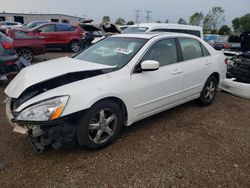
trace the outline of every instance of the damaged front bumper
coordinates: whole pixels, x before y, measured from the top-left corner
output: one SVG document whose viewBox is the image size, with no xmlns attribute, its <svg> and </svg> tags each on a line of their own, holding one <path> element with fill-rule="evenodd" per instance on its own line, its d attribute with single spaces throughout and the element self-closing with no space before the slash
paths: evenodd
<svg viewBox="0 0 250 188">
<path fill-rule="evenodd" d="M 71 146 L 75 145 L 76 139 L 76 125 L 64 119 L 48 122 L 31 122 L 19 121 L 15 119 L 15 115 L 12 113 L 11 104 L 11 99 L 9 98 L 5 100 L 6 106 L 6 114 L 9 121 L 14 128 L 13 131 L 22 134 L 26 134 L 28 137 L 28 139 L 32 146 L 35 152 L 35 153 L 40 154 L 44 151 L 46 147 L 50 146 L 54 149 L 58 149 L 63 147 L 66 148 L 73 147 Z"/>
</svg>

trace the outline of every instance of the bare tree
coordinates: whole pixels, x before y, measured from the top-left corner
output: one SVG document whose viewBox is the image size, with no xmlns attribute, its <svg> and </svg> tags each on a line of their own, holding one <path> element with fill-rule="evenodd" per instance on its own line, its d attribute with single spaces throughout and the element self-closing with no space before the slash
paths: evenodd
<svg viewBox="0 0 250 188">
<path fill-rule="evenodd" d="M 203 25 L 204 29 L 215 32 L 218 31 L 218 30 L 222 25 L 225 21 L 225 12 L 223 8 L 218 6 L 217 7 L 213 7 L 205 17 L 203 21 Z"/>
</svg>

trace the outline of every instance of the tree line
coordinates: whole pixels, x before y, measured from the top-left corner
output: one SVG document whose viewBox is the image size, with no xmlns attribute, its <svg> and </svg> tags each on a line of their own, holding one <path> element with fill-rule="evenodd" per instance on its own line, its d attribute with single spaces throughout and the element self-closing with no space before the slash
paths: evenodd
<svg viewBox="0 0 250 188">
<path fill-rule="evenodd" d="M 204 30 L 204 33 L 220 34 L 221 35 L 229 34 L 233 31 L 235 32 L 242 33 L 240 32 L 250 31 L 250 13 L 247 14 L 240 17 L 236 17 L 236 18 L 232 20 L 232 28 L 225 24 L 225 11 L 222 7 L 218 6 L 214 6 L 216 7 L 211 8 L 207 14 L 205 14 L 202 12 L 196 12 L 189 17 L 188 21 L 183 18 L 179 18 L 178 22 L 176 23 L 181 24 L 187 24 L 197 26 L 202 26 Z M 134 23 L 133 21 L 129 21 L 127 22 L 122 18 L 117 18 L 115 22 L 115 24 L 120 25 L 133 25 Z M 109 22 L 110 22 L 110 17 L 108 16 L 104 16 L 102 21 L 104 22 L 102 23 Z M 165 23 L 169 23 L 169 19 L 165 19 Z M 161 21 L 156 21 L 157 23 L 161 23 Z"/>
</svg>

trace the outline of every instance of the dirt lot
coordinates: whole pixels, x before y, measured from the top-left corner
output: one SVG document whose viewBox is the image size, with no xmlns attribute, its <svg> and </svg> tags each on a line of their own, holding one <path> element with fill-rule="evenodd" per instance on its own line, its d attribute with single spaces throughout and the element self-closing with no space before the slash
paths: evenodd
<svg viewBox="0 0 250 188">
<path fill-rule="evenodd" d="M 43 155 L 35 156 L 26 138 L 21 135 L 12 132 L 12 128 L 5 117 L 3 104 L 0 108 L 0 187 L 106 187 L 228 187 L 250 187 L 250 101 L 219 92 L 215 102 L 209 107 L 203 108 L 192 102 L 183 105 L 137 123 L 130 127 L 124 129 L 121 138 L 109 147 L 99 151 L 89 151 L 76 146 L 72 149 L 55 151 L 47 150 Z M 63 54 L 51 53 L 40 57 L 40 59 L 52 58 Z M 0 85 L 0 101 L 4 100 L 3 91 L 4 87 Z"/>
</svg>

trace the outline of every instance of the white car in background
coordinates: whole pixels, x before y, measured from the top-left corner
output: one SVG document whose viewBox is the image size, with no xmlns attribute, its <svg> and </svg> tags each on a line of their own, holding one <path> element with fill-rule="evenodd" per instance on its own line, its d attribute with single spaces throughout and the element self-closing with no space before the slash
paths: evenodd
<svg viewBox="0 0 250 188">
<path fill-rule="evenodd" d="M 215 97 L 217 87 L 220 81 L 225 78 L 226 72 L 225 56 L 220 52 L 214 50 L 211 46 L 201 39 L 191 35 L 172 33 L 149 33 L 145 34 L 122 34 L 110 37 L 99 42 L 72 58 L 66 57 L 34 65 L 24 69 L 18 74 L 8 86 L 5 91 L 8 97 L 6 101 L 6 110 L 9 120 L 14 126 L 14 131 L 28 134 L 31 142 L 37 152 L 41 152 L 49 145 L 56 149 L 62 146 L 72 146 L 76 139 L 80 145 L 92 149 L 98 149 L 106 146 L 113 142 L 119 135 L 123 126 L 129 126 L 140 120 L 189 101 L 196 99 L 201 105 L 206 106 L 212 103 Z"/>
<path fill-rule="evenodd" d="M 198 37 L 203 38 L 203 28 L 198 26 L 188 25 L 179 24 L 161 23 L 139 23 L 141 24 L 137 24 L 133 25 L 122 31 L 122 33 L 126 34 L 131 33 L 136 33 L 147 32 L 145 33 L 152 32 L 168 32 L 181 33 L 193 35 Z"/>
<path fill-rule="evenodd" d="M 3 29 L 9 29 L 22 27 L 22 24 L 18 22 L 7 21 L 3 21 L 1 22 L 0 23 L 0 28 Z"/>
</svg>

